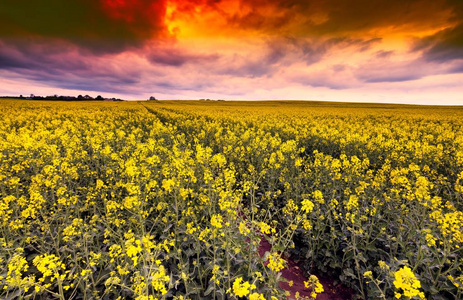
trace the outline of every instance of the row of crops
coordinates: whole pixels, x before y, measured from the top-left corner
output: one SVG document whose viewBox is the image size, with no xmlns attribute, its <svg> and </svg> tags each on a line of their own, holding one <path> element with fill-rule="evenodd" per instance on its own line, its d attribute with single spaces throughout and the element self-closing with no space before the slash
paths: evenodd
<svg viewBox="0 0 463 300">
<path fill-rule="evenodd" d="M 372 299 L 458 299 L 463 297 L 463 110 L 455 108 L 423 108 L 380 105 L 376 106 L 298 102 L 200 102 L 74 103 L 15 101 L 1 101 L 0 106 L 0 210 L 0 297 L 34 299 L 283 299 L 286 293 L 278 286 L 287 256 L 299 261 L 309 278 L 306 283 L 313 299 L 324 290 L 315 274 L 330 277 L 354 290 L 358 297 Z M 262 239 L 266 239 L 273 247 L 261 257 L 257 252 Z"/>
</svg>

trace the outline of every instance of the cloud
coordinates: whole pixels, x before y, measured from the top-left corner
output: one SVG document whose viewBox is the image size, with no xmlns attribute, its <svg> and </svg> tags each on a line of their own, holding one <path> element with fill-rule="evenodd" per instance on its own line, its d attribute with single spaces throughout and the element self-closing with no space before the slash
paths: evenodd
<svg viewBox="0 0 463 300">
<path fill-rule="evenodd" d="M 0 39 L 11 41 L 21 40 L 25 41 L 37 38 L 47 38 L 51 41 L 67 41 L 98 53 L 110 53 L 119 52 L 131 46 L 139 46 L 144 40 L 165 34 L 164 18 L 165 10 L 165 1 L 134 0 L 68 0 L 64 1 L 58 0 L 49 0 L 45 2 L 38 0 L 1 0 L 0 5 Z"/>
<path fill-rule="evenodd" d="M 347 89 L 355 87 L 359 85 L 358 81 L 353 77 L 350 70 L 344 67 L 338 65 L 324 70 L 305 71 L 293 73 L 287 77 L 287 80 L 292 83 L 296 83 L 300 84 L 304 86 L 315 87 L 321 87 L 328 88 L 331 90 L 340 90 Z"/>
<path fill-rule="evenodd" d="M 218 59 L 219 55 L 214 53 L 212 54 L 205 54 L 193 53 L 185 49 L 169 45 L 164 46 L 157 46 L 151 47 L 146 55 L 147 59 L 152 63 L 167 66 L 176 67 L 180 67 L 188 63 L 198 64 L 202 63 L 206 63 L 214 61 Z"/>
<path fill-rule="evenodd" d="M 7 47 L 0 42 L 0 69 L 24 68 L 26 68 L 30 67 L 30 65 L 27 61 L 23 55 L 23 54 L 16 50 L 17 49 Z"/>
<path fill-rule="evenodd" d="M 451 12 L 449 23 L 445 28 L 435 33 L 416 40 L 413 46 L 412 51 L 422 52 L 423 58 L 428 62 L 443 64 L 453 62 L 455 65 L 449 68 L 449 71 L 455 73 L 462 72 L 463 48 L 463 2 L 459 0 L 447 0 L 448 8 Z"/>
<path fill-rule="evenodd" d="M 339 74 L 348 69 L 345 65 L 338 64 L 328 71 L 310 68 L 320 63 L 325 64 L 324 60 L 341 51 L 360 52 L 365 51 L 381 41 L 380 39 L 320 38 L 312 39 L 308 38 L 270 37 L 237 46 L 234 50 L 220 52 L 199 47 L 189 49 L 188 44 L 178 43 L 174 44 L 155 41 L 147 44 L 142 48 L 119 53 L 101 54 L 82 50 L 78 46 L 65 42 L 51 44 L 45 39 L 36 39 L 32 47 L 25 47 L 20 43 L 13 45 L 4 43 L 0 51 L 0 68 L 21 74 L 27 79 L 47 83 L 61 88 L 78 89 L 108 92 L 115 92 L 127 90 L 141 90 L 147 86 L 163 90 L 182 91 L 202 89 L 217 89 L 217 85 L 235 78 L 246 80 L 261 78 L 272 80 L 283 81 L 317 87 L 323 86 L 335 89 L 348 88 L 349 80 L 341 79 Z M 285 73 L 293 73 L 294 68 L 304 70 L 294 75 L 281 75 Z M 239 91 L 228 91 L 228 93 L 239 94 L 244 93 Z"/>
<path fill-rule="evenodd" d="M 57 47 L 53 44 L 41 43 L 34 44 L 34 47 L 25 47 L 8 45 L 0 43 L 0 71 L 7 72 L 15 76 L 61 88 L 78 89 L 98 91 L 119 92 L 131 85 L 137 84 L 141 75 L 142 70 L 134 66 L 123 65 L 124 61 L 121 56 L 116 61 L 114 56 L 82 55 L 77 47 L 70 46 Z"/>
<path fill-rule="evenodd" d="M 359 80 L 366 83 L 383 83 L 408 82 L 417 80 L 432 76 L 459 73 L 463 73 L 463 60 L 449 62 L 435 61 L 429 61 L 424 57 L 418 57 L 413 59 L 403 60 L 393 60 L 392 55 L 378 60 L 372 60 L 365 62 L 361 65 L 353 69 L 354 76 Z"/>
<path fill-rule="evenodd" d="M 319 9 L 326 12 L 327 17 L 327 21 L 315 26 L 321 33 L 340 32 L 354 33 L 357 32 L 366 32 L 370 30 L 385 27 L 392 31 L 395 29 L 414 28 L 412 29 L 431 27 L 447 20 L 446 2 L 442 0 L 411 0 L 405 2 L 401 0 L 379 0 L 375 1 L 363 0 L 342 1 L 340 0 L 329 0 L 321 2 Z M 433 20 L 433 22 L 426 21 Z"/>
<path fill-rule="evenodd" d="M 354 69 L 353 74 L 359 80 L 366 83 L 396 82 L 400 82 L 416 80 L 432 74 L 434 72 L 438 73 L 442 71 L 443 68 L 435 69 L 428 64 L 424 63 L 419 59 L 400 61 L 394 61 L 391 55 L 393 54 L 380 52 L 379 55 L 379 59 L 370 60 L 365 62 L 361 65 Z M 378 52 L 375 56 L 378 57 Z"/>
<path fill-rule="evenodd" d="M 200 94 L 257 95 L 258 91 L 270 96 L 272 90 L 287 91 L 287 87 L 294 87 L 298 91 L 315 89 L 334 91 L 344 91 L 371 86 L 417 85 L 433 75 L 457 74 L 463 72 L 462 36 L 463 32 L 463 5 L 461 0 L 348 0 L 309 1 L 303 0 L 51 0 L 0 0 L 0 78 L 18 78 L 55 88 L 141 95 L 148 92 L 176 95 Z M 414 38 L 415 42 L 409 52 L 409 41 Z"/>
<path fill-rule="evenodd" d="M 307 66 L 319 62 L 330 49 L 339 42 L 331 40 L 325 41 L 315 41 L 307 39 L 298 39 L 282 37 L 275 37 L 261 40 L 261 41 L 240 52 L 234 52 L 221 56 L 217 63 L 207 69 L 216 74 L 250 78 L 263 77 L 271 77 L 281 69 L 286 68 L 297 62 L 301 62 Z"/>
<path fill-rule="evenodd" d="M 391 57 L 394 53 L 395 52 L 390 50 L 388 51 L 384 50 L 380 50 L 375 53 L 376 58 L 387 58 Z"/>
<path fill-rule="evenodd" d="M 227 15 L 228 23 L 236 28 L 252 29 L 272 34 L 298 37 L 309 36 L 360 36 L 371 31 L 385 28 L 389 31 L 398 31 L 406 29 L 428 29 L 437 27 L 448 22 L 449 14 L 449 7 L 456 4 L 443 0 L 410 0 L 405 2 L 401 0 L 353 0 L 349 1 L 339 0 L 312 1 L 300 0 L 274 0 L 270 1 L 258 0 L 240 0 L 240 10 L 231 12 Z"/>
<path fill-rule="evenodd" d="M 169 22 L 176 19 L 187 20 L 186 26 L 198 29 L 211 29 L 210 33 L 220 34 L 224 32 L 239 35 L 245 32 L 280 37 L 297 38 L 338 38 L 374 40 L 381 37 L 385 30 L 401 32 L 404 28 L 429 30 L 447 24 L 461 5 L 458 0 L 410 0 L 405 3 L 401 0 L 353 0 L 349 1 L 339 0 L 312 1 L 300 0 L 135 0 L 50 0 L 45 2 L 38 0 L 1 0 L 0 5 L 0 39 L 10 42 L 18 39 L 25 40 L 37 38 L 47 38 L 51 41 L 66 41 L 99 54 L 118 53 L 134 48 L 143 48 L 147 41 L 155 39 L 173 39 L 176 32 L 169 32 Z M 173 12 L 167 17 L 169 7 L 175 7 Z M 365 44 L 362 51 L 368 49 L 369 44 Z"/>
<path fill-rule="evenodd" d="M 445 29 L 433 35 L 424 38 L 417 42 L 414 48 L 415 51 L 419 50 L 423 51 L 424 58 L 429 61 L 439 62 L 443 62 L 460 59 L 463 59 L 463 22 L 457 26 Z"/>
<path fill-rule="evenodd" d="M 326 39 L 316 38 L 315 39 L 307 38 L 274 37 L 266 39 L 255 51 L 251 49 L 244 53 L 221 58 L 222 65 L 216 65 L 212 68 L 218 72 L 216 73 L 244 77 L 248 77 L 252 78 L 265 76 L 270 77 L 282 70 L 290 69 L 295 65 L 300 65 L 299 67 L 307 68 L 328 58 L 333 52 L 350 50 L 349 51 L 363 52 L 370 48 L 373 44 L 378 43 L 381 39 L 370 39 L 330 38 Z"/>
</svg>

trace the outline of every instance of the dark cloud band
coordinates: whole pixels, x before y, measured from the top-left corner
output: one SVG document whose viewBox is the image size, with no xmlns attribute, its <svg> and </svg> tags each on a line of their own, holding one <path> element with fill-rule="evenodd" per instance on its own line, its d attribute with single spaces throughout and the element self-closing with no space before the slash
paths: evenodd
<svg viewBox="0 0 463 300">
<path fill-rule="evenodd" d="M 96 52 L 114 52 L 121 51 L 130 46 L 138 45 L 145 40 L 162 34 L 164 28 L 163 21 L 165 10 L 165 1 L 144 1 L 140 0 L 128 1 L 116 1 L 106 0 L 102 1 L 84 0 L 2 0 L 0 4 L 0 39 L 7 40 L 33 40 L 37 37 L 68 41 Z M 118 3 L 118 5 L 111 5 L 111 3 Z"/>
</svg>

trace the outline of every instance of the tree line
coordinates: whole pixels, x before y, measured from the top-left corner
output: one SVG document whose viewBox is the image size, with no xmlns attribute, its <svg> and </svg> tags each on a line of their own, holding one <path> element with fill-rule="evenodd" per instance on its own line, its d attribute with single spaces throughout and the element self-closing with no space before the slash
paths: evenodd
<svg viewBox="0 0 463 300">
<path fill-rule="evenodd" d="M 103 100 L 110 101 L 123 101 L 122 99 L 114 98 L 105 98 L 100 95 L 94 98 L 94 97 L 87 95 L 70 96 L 60 95 L 39 96 L 37 95 L 31 94 L 30 96 L 26 96 L 26 97 L 22 95 L 18 96 L 1 96 L 0 98 L 18 99 L 31 100 L 50 100 L 71 101 L 105 101 Z"/>
</svg>

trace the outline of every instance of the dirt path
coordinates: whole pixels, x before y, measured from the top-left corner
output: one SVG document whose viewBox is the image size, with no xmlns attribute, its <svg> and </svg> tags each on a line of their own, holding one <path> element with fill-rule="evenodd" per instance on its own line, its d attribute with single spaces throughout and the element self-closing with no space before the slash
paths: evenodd
<svg viewBox="0 0 463 300">
<path fill-rule="evenodd" d="M 296 293 L 299 293 L 299 299 L 310 299 L 311 290 L 304 287 L 304 281 L 308 281 L 308 279 L 299 265 L 290 258 L 286 259 L 287 263 L 287 267 L 281 271 L 282 275 L 288 282 L 280 282 L 280 287 L 285 290 L 291 293 L 288 299 L 296 299 Z M 326 278 L 317 276 L 324 288 L 324 292 L 318 295 L 316 299 L 319 300 L 351 300 L 353 296 L 353 291 L 348 288 L 341 285 L 335 286 L 333 278 Z M 260 243 L 259 250 L 259 255 L 263 256 L 266 251 L 271 251 L 271 244 L 263 237 Z M 289 281 L 293 281 L 290 287 Z"/>
</svg>

